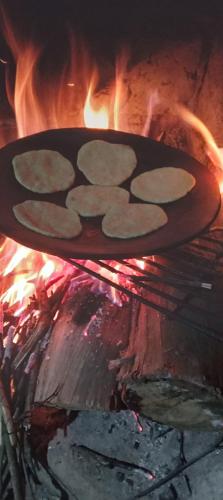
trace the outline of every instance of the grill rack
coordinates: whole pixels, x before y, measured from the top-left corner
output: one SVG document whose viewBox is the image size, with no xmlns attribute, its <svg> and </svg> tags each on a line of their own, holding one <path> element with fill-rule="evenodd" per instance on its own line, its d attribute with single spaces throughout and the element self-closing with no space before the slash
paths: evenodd
<svg viewBox="0 0 223 500">
<path fill-rule="evenodd" d="M 170 320 L 175 320 L 212 338 L 219 342 L 223 342 L 223 308 L 220 303 L 221 293 L 216 285 L 222 281 L 222 293 L 223 291 L 223 227 L 215 226 L 195 240 L 175 249 L 156 256 L 138 258 L 129 260 L 119 259 L 108 261 L 104 260 L 90 261 L 81 261 L 73 259 L 67 259 L 73 266 L 121 292 L 120 293 L 137 300 L 160 313 Z M 104 268 L 110 272 L 111 278 L 102 274 Z M 97 265 L 97 271 L 93 268 L 92 263 Z M 145 262 L 145 268 L 140 267 Z M 119 280 L 115 280 L 118 275 Z"/>
</svg>

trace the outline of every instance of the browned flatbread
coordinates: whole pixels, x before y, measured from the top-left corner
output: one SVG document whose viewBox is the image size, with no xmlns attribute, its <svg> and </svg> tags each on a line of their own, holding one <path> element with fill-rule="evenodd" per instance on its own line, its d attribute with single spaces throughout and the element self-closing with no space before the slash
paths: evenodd
<svg viewBox="0 0 223 500">
<path fill-rule="evenodd" d="M 70 239 L 76 237 L 81 233 L 82 227 L 78 214 L 74 211 L 69 210 L 53 203 L 43 201 L 28 200 L 13 207 L 13 212 L 17 220 L 24 226 L 33 231 L 50 237 L 57 238 Z"/>
<path fill-rule="evenodd" d="M 168 167 L 161 168 L 158 168 L 141 174 L 133 179 L 131 183 L 131 192 L 138 198 L 144 201 L 161 204 L 162 203 L 172 202 L 181 198 L 187 194 L 188 192 L 192 190 L 196 183 L 195 177 L 185 170 L 180 168 Z"/>
<path fill-rule="evenodd" d="M 118 186 L 132 175 L 137 163 L 137 159 L 134 150 L 128 145 L 110 143 L 102 140 L 94 140 L 84 144 L 79 150 L 77 158 L 77 164 L 79 168 L 91 183 L 103 186 Z"/>
<path fill-rule="evenodd" d="M 168 220 L 167 216 L 163 209 L 162 209 L 156 205 L 138 204 L 126 204 L 125 206 L 115 207 L 111 208 L 104 217 L 102 223 L 102 230 L 107 236 L 115 238 L 121 238 L 123 239 L 136 237 L 148 234 L 156 230 L 166 224 Z"/>
<path fill-rule="evenodd" d="M 51 150 L 32 150 L 34 151 L 29 151 L 14 157 L 12 161 L 15 176 L 18 182 L 31 191 L 38 193 L 51 193 L 65 190 L 72 186 L 75 178 L 75 174 L 74 169 L 70 161 L 59 153 L 59 152 Z"/>
<path fill-rule="evenodd" d="M 128 203 L 130 195 L 129 192 L 122 188 L 114 186 L 111 187 L 107 186 L 85 185 L 81 185 L 71 190 L 68 194 L 66 200 L 66 205 L 69 209 L 73 209 L 77 211 L 81 216 L 86 217 L 99 216 L 103 215 L 113 206 L 117 206 L 124 203 Z"/>
</svg>

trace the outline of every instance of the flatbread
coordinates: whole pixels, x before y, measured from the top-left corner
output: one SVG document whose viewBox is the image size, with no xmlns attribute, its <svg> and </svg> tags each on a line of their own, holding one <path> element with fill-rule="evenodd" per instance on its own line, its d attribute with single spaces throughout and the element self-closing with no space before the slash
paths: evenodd
<svg viewBox="0 0 223 500">
<path fill-rule="evenodd" d="M 15 176 L 18 182 L 31 191 L 38 193 L 51 193 L 66 190 L 72 186 L 75 178 L 74 168 L 70 161 L 60 154 L 59 152 L 51 150 L 32 150 L 34 151 L 29 151 L 14 157 L 12 161 Z"/>
<path fill-rule="evenodd" d="M 163 209 L 155 205 L 137 204 L 128 204 L 123 207 L 114 207 L 110 209 L 103 219 L 102 224 L 102 230 L 108 237 L 121 238 L 123 239 L 136 237 L 151 233 L 166 224 L 168 220 L 167 216 Z"/>
<path fill-rule="evenodd" d="M 131 183 L 130 190 L 138 198 L 144 201 L 155 203 L 163 203 L 172 202 L 179 199 L 187 194 L 196 185 L 196 181 L 193 175 L 181 168 L 167 167 L 163 167 L 152 170 L 139 175 Z"/>
<path fill-rule="evenodd" d="M 82 227 L 78 214 L 74 211 L 69 210 L 53 203 L 43 201 L 27 200 L 26 201 L 13 207 L 13 212 L 17 220 L 24 226 L 33 231 L 50 237 L 57 238 L 70 239 L 77 236 L 81 233 Z"/>
<path fill-rule="evenodd" d="M 110 143 L 102 140 L 94 140 L 84 144 L 79 150 L 77 158 L 77 164 L 80 169 L 88 180 L 93 184 L 108 186 L 115 186 L 119 185 L 131 176 L 137 164 L 137 159 L 134 150 L 128 145 Z"/>
<path fill-rule="evenodd" d="M 65 204 L 69 209 L 76 210 L 81 216 L 85 217 L 100 216 L 105 214 L 112 206 L 116 206 L 124 203 L 128 203 L 130 195 L 129 192 L 124 189 L 119 187 L 99 186 L 94 185 L 92 186 L 86 185 L 82 185 L 73 189 L 68 193 Z"/>
</svg>

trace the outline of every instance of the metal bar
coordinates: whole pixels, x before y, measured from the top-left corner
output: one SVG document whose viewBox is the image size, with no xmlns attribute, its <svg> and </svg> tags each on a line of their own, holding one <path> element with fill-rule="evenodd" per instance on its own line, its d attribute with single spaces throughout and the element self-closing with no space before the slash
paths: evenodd
<svg viewBox="0 0 223 500">
<path fill-rule="evenodd" d="M 179 277 L 187 279 L 194 278 L 194 265 L 191 270 L 183 271 L 177 267 L 169 267 L 174 265 L 173 264 L 170 258 L 170 262 L 168 262 L 168 258 L 166 256 L 165 260 L 165 264 L 164 262 L 161 263 L 156 260 L 148 260 L 150 259 L 145 257 L 144 260 L 146 264 L 152 267 L 159 269 L 160 271 L 168 273 L 177 277 L 179 276 Z M 205 280 L 212 281 L 214 277 L 215 273 L 213 270 L 206 269 L 205 272 Z M 174 263 L 175 264 L 179 265 L 179 261 Z M 203 268 L 202 270 L 202 278 L 203 276 Z M 164 260 L 164 257 L 161 258 Z M 197 268 L 196 266 L 196 270 L 197 272 Z M 198 272 L 197 275 L 199 274 Z"/>
<path fill-rule="evenodd" d="M 221 225 L 217 226 L 213 226 L 209 229 L 207 234 L 214 232 L 218 232 L 219 231 L 223 233 L 223 226 L 219 226 Z"/>
<path fill-rule="evenodd" d="M 211 243 L 214 244 L 221 246 L 223 249 L 223 241 L 219 240 L 215 239 L 217 238 L 213 238 L 203 235 L 205 236 L 202 236 L 199 238 L 203 240 Z"/>
<path fill-rule="evenodd" d="M 174 296 L 162 290 L 155 288 L 150 285 L 144 283 L 140 283 L 136 282 L 139 288 L 151 292 L 159 298 L 165 299 L 177 305 L 176 309 L 171 312 L 175 312 L 184 309 L 188 309 L 188 310 L 196 313 L 200 313 L 201 315 L 205 314 L 211 317 L 215 317 L 216 313 L 211 311 L 207 311 L 203 308 L 199 306 L 192 304 L 188 304 L 188 300 L 193 298 L 193 295 L 191 293 L 186 295 L 183 299 Z M 132 279 L 135 284 L 136 276 L 129 276 L 115 268 L 111 266 L 103 261 L 98 261 L 99 265 L 109 271 L 109 272 L 121 275 L 128 279 Z M 115 260 L 115 262 L 121 263 L 126 261 Z M 143 272 L 140 267 L 136 269 L 140 272 Z"/>
<path fill-rule="evenodd" d="M 177 261 L 168 257 L 170 256 L 162 256 L 162 263 L 158 262 L 157 259 L 153 261 L 148 259 L 150 258 L 145 257 L 144 260 L 147 264 L 156 268 L 157 268 L 163 272 L 166 272 L 178 276 L 183 277 L 185 276 L 189 278 L 194 278 L 194 265 L 190 265 L 189 269 L 182 271 L 181 269 L 182 267 L 183 265 L 188 267 L 187 264 L 191 264 L 183 259 L 177 259 Z M 205 267 L 205 279 L 204 276 L 204 272 L 203 267 L 198 269 L 196 265 L 196 274 L 201 280 L 204 279 L 211 282 L 217 273 L 216 269 Z M 181 267 L 179 270 L 179 264 Z"/>
<path fill-rule="evenodd" d="M 144 274 L 144 277 L 147 277 L 147 279 L 151 279 L 153 281 L 158 282 L 169 284 L 170 286 L 179 287 L 196 287 L 200 288 L 211 289 L 212 288 L 212 284 L 210 283 L 198 281 L 199 280 L 179 279 L 175 280 L 174 278 L 167 278 L 158 276 L 146 270 L 143 270 L 137 266 L 127 261 L 123 260 L 118 260 L 116 261 L 132 269 L 133 270 L 140 272 Z"/>
<path fill-rule="evenodd" d="M 193 242 L 189 242 L 191 243 L 188 243 L 189 248 L 192 248 L 199 249 L 199 250 L 214 254 L 214 255 L 218 256 L 218 255 L 222 255 L 222 252 L 219 254 L 219 250 L 204 246 L 199 243 Z"/>
<path fill-rule="evenodd" d="M 121 292 L 131 297 L 132 298 L 139 300 L 144 304 L 149 306 L 156 310 L 162 314 L 166 314 L 171 311 L 169 311 L 165 308 L 148 300 L 143 297 L 140 296 L 134 292 L 103 276 L 89 268 L 72 259 L 67 258 L 63 260 L 65 260 L 69 263 L 81 270 L 89 274 L 95 278 L 100 280 L 104 282 L 110 286 L 112 286 Z"/>
<path fill-rule="evenodd" d="M 171 251 L 171 252 L 166 254 L 166 255 L 162 254 L 162 257 L 166 257 L 171 260 L 180 262 L 187 263 L 186 264 L 194 267 L 195 266 L 201 268 L 202 272 L 204 272 L 204 269 L 208 268 L 209 271 L 214 269 L 213 268 L 213 267 L 216 263 L 215 259 L 211 260 L 206 257 L 190 252 L 188 252 L 184 249 L 181 249 L 177 251 Z M 190 259 L 190 261 L 187 260 Z"/>
<path fill-rule="evenodd" d="M 175 276 L 186 277 L 186 276 L 193 277 L 193 274 L 191 273 L 187 273 L 187 276 L 183 271 L 176 269 L 172 269 L 166 265 L 162 264 L 156 260 L 152 260 L 152 259 L 148 257 L 144 257 L 143 259 L 145 263 L 153 267 L 157 268 L 163 272 L 166 272 L 175 275 Z"/>
<path fill-rule="evenodd" d="M 185 316 L 177 312 L 171 311 L 164 307 L 159 305 L 128 289 L 122 286 L 103 276 L 84 265 L 72 259 L 66 259 L 70 264 L 100 280 L 113 287 L 130 297 L 139 301 L 145 305 L 150 307 L 156 310 L 160 313 L 172 320 L 176 320 L 189 327 L 197 330 L 202 334 L 211 338 L 219 342 L 223 342 L 223 337 L 219 336 L 219 332 L 217 330 L 208 328 L 206 326 L 199 323 L 197 321 L 191 320 Z"/>
<path fill-rule="evenodd" d="M 155 295 L 156 295 L 176 304 L 181 304 L 183 300 L 172 295 L 153 287 L 150 285 L 142 283 L 135 283 L 135 276 L 131 276 L 127 275 L 121 271 L 117 270 L 118 269 L 113 268 L 107 264 L 106 264 L 102 261 L 98 261 L 98 262 L 101 266 L 102 267 L 108 270 L 112 273 L 119 274 L 125 278 L 126 279 L 131 280 L 131 283 L 137 284 L 137 286 L 151 292 Z M 124 285 L 123 288 L 125 290 Z"/>
<path fill-rule="evenodd" d="M 141 260 L 151 267 L 151 270 L 143 269 L 134 263 L 124 259 L 118 259 L 112 262 L 125 266 L 123 271 L 108 261 L 98 260 L 89 262 L 94 262 L 111 273 L 122 278 L 124 285 L 100 274 L 100 271 L 95 271 L 85 263 L 72 259 L 65 259 L 73 266 L 112 287 L 129 297 L 157 311 L 171 320 L 177 321 L 219 342 L 223 342 L 223 331 L 218 331 L 213 327 L 206 326 L 204 322 L 216 318 L 216 312 L 208 311 L 203 307 L 190 302 L 200 296 L 197 292 L 204 285 L 210 286 L 212 281 L 218 273 L 222 271 L 223 262 L 219 262 L 223 255 L 222 251 L 218 252 L 223 246 L 223 240 L 213 238 L 213 232 L 223 231 L 223 227 L 214 227 L 199 238 L 208 245 L 193 241 L 184 246 L 159 255 L 161 262 L 149 257 L 142 257 Z M 185 287 L 196 288 L 196 293 L 186 293 Z M 137 274 L 127 274 L 129 268 Z M 145 291 L 150 293 L 149 298 L 145 298 Z M 183 293 L 184 297 L 179 297 L 179 292 Z M 157 273 L 152 272 L 152 268 L 156 269 Z M 162 284 L 166 289 L 159 289 Z M 192 318 L 187 315 L 193 314 Z M 217 248 L 213 248 L 214 244 Z"/>
</svg>

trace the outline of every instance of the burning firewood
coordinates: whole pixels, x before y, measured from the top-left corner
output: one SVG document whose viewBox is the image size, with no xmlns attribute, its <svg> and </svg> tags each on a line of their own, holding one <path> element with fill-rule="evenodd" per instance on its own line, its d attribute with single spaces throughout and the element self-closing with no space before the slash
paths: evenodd
<svg viewBox="0 0 223 500">
<path fill-rule="evenodd" d="M 41 283 L 41 288 L 37 290 L 36 298 L 27 306 L 26 319 L 21 327 L 20 318 L 16 319 L 15 326 L 9 324 L 15 321 L 15 317 L 10 318 L 4 314 L 4 309 L 1 304 L 0 312 L 1 312 L 0 322 L 1 348 L 2 352 L 0 370 L 0 401 L 2 428 L 2 445 L 5 450 L 7 458 L 11 484 L 15 500 L 23 500 L 24 486 L 22 482 L 23 473 L 29 485 L 29 474 L 26 470 L 28 463 L 23 458 L 23 453 L 30 454 L 30 447 L 27 438 L 31 423 L 31 413 L 33 402 L 37 376 L 43 351 L 47 345 L 43 341 L 44 336 L 49 337 L 54 316 L 66 292 L 69 280 L 65 279 L 57 288 L 56 292 L 48 297 L 47 291 L 56 280 L 49 282 L 45 287 Z M 38 313 L 38 320 L 33 316 L 33 312 Z M 21 454 L 23 464 L 18 460 Z"/>
</svg>

